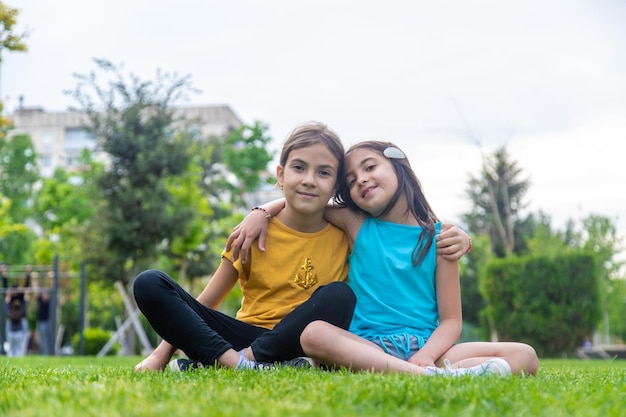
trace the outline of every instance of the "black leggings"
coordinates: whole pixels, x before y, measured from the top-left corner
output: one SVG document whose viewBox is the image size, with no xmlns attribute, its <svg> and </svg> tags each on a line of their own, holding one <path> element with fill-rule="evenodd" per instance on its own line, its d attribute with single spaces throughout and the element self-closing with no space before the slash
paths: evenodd
<svg viewBox="0 0 626 417">
<path fill-rule="evenodd" d="M 190 358 L 207 365 L 213 365 L 221 355 L 231 348 L 238 350 L 251 346 L 255 359 L 261 362 L 272 362 L 286 360 L 305 355 L 300 344 L 300 336 L 304 328 L 312 321 L 321 320 L 347 330 L 352 318 L 357 298 L 347 284 L 340 282 L 334 282 L 317 289 L 308 300 L 288 314 L 271 330 L 246 323 L 203 305 L 187 292 L 164 272 L 157 270 L 147 270 L 137 276 L 133 285 L 134 295 L 138 306 L 156 332 L 165 340 L 175 347 L 180 349 Z"/>
</svg>

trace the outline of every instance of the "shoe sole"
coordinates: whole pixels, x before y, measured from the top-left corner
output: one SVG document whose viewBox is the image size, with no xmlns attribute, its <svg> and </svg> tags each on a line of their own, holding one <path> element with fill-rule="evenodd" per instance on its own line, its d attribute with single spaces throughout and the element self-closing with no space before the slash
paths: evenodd
<svg viewBox="0 0 626 417">
<path fill-rule="evenodd" d="M 168 366 L 171 371 L 178 372 L 185 372 L 204 367 L 199 363 L 191 361 L 186 361 L 179 359 L 168 362 Z M 183 364 L 181 367 L 181 363 Z"/>
</svg>

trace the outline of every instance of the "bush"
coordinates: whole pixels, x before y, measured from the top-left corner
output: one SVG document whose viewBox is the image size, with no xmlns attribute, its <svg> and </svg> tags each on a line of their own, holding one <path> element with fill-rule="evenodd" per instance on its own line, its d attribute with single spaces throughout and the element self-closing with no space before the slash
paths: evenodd
<svg viewBox="0 0 626 417">
<path fill-rule="evenodd" d="M 86 328 L 84 331 L 84 355 L 93 356 L 97 355 L 110 339 L 113 333 L 100 328 Z M 73 343 L 74 352 L 78 354 L 79 352 L 79 346 L 80 336 L 77 332 L 73 337 Z M 107 355 L 115 355 L 119 349 L 119 343 L 116 342 L 107 353 Z"/>
<path fill-rule="evenodd" d="M 492 260 L 487 266 L 482 288 L 488 306 L 487 314 L 501 341 L 521 341 L 531 344 L 541 357 L 554 357 L 573 353 L 585 336 L 592 334 L 600 318 L 599 273 L 596 259 L 592 254 L 580 253 L 570 253 L 552 257 L 538 256 Z"/>
</svg>

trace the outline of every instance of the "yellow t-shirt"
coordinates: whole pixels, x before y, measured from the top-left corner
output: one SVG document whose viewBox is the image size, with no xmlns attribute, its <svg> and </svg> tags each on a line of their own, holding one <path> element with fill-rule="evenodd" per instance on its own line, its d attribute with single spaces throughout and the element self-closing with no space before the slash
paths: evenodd
<svg viewBox="0 0 626 417">
<path fill-rule="evenodd" d="M 333 281 L 347 281 L 349 247 L 347 238 L 342 230 L 330 224 L 320 231 L 313 233 L 303 233 L 289 228 L 276 219 L 269 221 L 265 252 L 260 251 L 255 242 L 252 246 L 246 264 L 242 265 L 240 258 L 232 264 L 239 273 L 239 281 L 243 295 L 241 307 L 236 316 L 240 320 L 254 325 L 272 329 L 283 317 L 309 298 L 317 288 Z M 232 252 L 223 251 L 222 256 L 232 261 Z"/>
</svg>

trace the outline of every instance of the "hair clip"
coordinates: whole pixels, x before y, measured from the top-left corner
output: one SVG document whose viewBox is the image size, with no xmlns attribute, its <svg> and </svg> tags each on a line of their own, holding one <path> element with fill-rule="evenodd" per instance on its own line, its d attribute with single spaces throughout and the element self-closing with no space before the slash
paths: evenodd
<svg viewBox="0 0 626 417">
<path fill-rule="evenodd" d="M 395 147 L 387 147 L 383 152 L 384 156 L 385 156 L 390 159 L 404 159 L 407 157 L 406 156 L 399 148 Z"/>
</svg>

